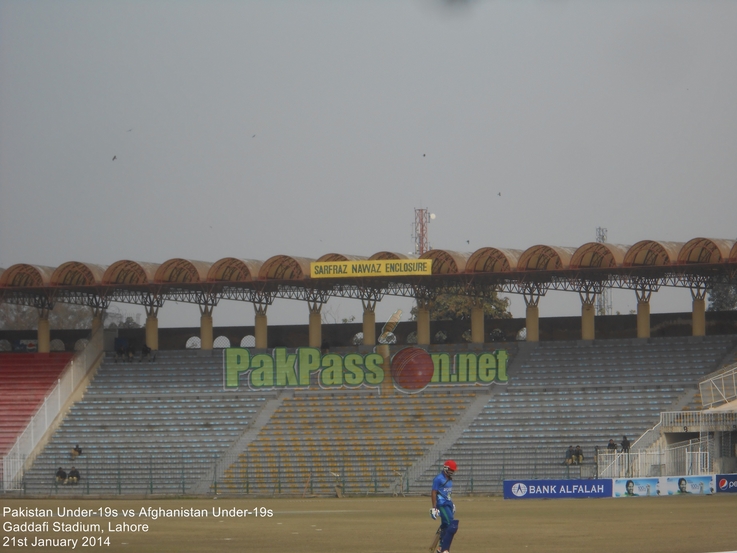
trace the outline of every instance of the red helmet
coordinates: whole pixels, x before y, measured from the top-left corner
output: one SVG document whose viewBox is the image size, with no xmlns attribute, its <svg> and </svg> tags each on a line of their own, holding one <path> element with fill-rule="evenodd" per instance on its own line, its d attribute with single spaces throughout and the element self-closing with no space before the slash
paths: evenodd
<svg viewBox="0 0 737 553">
<path fill-rule="evenodd" d="M 443 466 L 443 470 L 445 471 L 449 470 L 453 472 L 457 471 L 457 465 L 455 461 L 451 460 L 447 460 L 444 464 Z"/>
</svg>

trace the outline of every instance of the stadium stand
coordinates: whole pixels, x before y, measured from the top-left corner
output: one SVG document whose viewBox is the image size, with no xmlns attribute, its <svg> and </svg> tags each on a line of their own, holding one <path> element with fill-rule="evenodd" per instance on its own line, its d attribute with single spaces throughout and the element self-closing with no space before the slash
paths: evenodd
<svg viewBox="0 0 737 553">
<path fill-rule="evenodd" d="M 53 474 L 57 467 L 70 465 L 69 450 L 78 442 L 85 453 L 74 462 L 83 475 L 79 487 L 91 493 L 187 493 L 221 454 L 249 425 L 266 400 L 263 394 L 225 393 L 222 387 L 222 359 L 204 358 L 191 351 L 159 352 L 154 363 L 115 363 L 112 354 L 106 358 L 82 400 L 74 405 L 53 437 L 25 476 L 25 486 L 28 493 L 48 493 L 54 487 Z"/>
<path fill-rule="evenodd" d="M 24 478 L 27 493 L 131 493 L 350 494 L 426 491 L 441 459 L 454 457 L 460 468 L 457 476 L 459 491 L 498 492 L 505 477 L 574 477 L 590 475 L 594 446 L 605 447 L 608 439 L 628 435 L 632 441 L 655 424 L 661 411 L 679 409 L 693 402 L 699 378 L 716 370 L 729 353 L 733 358 L 737 337 L 727 336 L 494 344 L 509 349 L 509 384 L 490 387 L 445 387 L 408 395 L 371 389 L 345 390 L 223 391 L 222 358 L 202 356 L 196 351 L 162 351 L 152 363 L 114 363 L 112 355 L 105 360 L 82 400 L 76 403 Z M 52 477 L 58 466 L 69 465 L 69 449 L 77 442 L 85 452 L 75 463 L 83 475 L 76 491 L 61 490 Z M 586 458 L 581 467 L 562 466 L 565 450 L 570 444 L 583 446 Z"/>
<path fill-rule="evenodd" d="M 30 353 L 0 353 L 0 453 L 4 455 L 11 448 L 38 408 L 51 388 L 55 385 L 61 373 L 67 364 L 73 357 L 73 353 L 34 354 Z"/>
<path fill-rule="evenodd" d="M 473 391 L 455 392 L 447 391 L 427 392 L 415 395 L 396 394 L 383 397 L 367 389 L 366 393 L 346 392 L 304 392 L 286 400 L 274 414 L 266 427 L 226 472 L 225 487 L 227 491 L 247 491 L 251 493 L 275 493 L 278 485 L 281 493 L 327 493 L 338 483 L 342 493 L 372 493 L 383 491 L 460 417 L 475 395 Z"/>
<path fill-rule="evenodd" d="M 700 378 L 717 369 L 737 344 L 734 336 L 695 337 L 563 342 L 543 342 L 525 345 L 527 351 L 519 355 L 517 364 L 510 366 L 510 384 L 499 393 L 494 395 L 473 423 L 466 428 L 444 456 L 456 459 L 460 466 L 474 466 L 474 475 L 458 473 L 459 484 L 475 491 L 499 491 L 504 478 L 557 478 L 593 476 L 592 462 L 596 445 L 604 448 L 609 438 L 620 439 L 624 434 L 634 440 L 658 422 L 660 412 L 680 408 L 693 400 Z M 567 446 L 581 444 L 589 465 L 570 467 L 562 464 Z M 439 468 L 435 466 L 426 470 L 413 481 L 414 486 L 428 485 Z"/>
</svg>

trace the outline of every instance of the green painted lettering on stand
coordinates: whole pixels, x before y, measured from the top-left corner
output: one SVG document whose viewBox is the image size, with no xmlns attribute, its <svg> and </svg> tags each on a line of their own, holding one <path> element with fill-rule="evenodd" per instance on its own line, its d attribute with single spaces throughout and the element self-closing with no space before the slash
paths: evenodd
<svg viewBox="0 0 737 553">
<path fill-rule="evenodd" d="M 497 368 L 497 359 L 493 353 L 484 353 L 479 356 L 478 373 L 480 382 L 487 383 L 493 382 L 497 374 L 496 366 Z"/>
<path fill-rule="evenodd" d="M 298 355 L 292 354 L 287 354 L 287 350 L 284 348 L 276 348 L 274 351 L 274 357 L 276 372 L 276 386 L 285 387 L 297 386 L 296 361 Z"/>
<path fill-rule="evenodd" d="M 225 382 L 225 388 L 237 388 L 239 385 L 239 378 L 240 374 L 246 372 L 251 368 L 250 357 L 250 353 L 247 349 L 241 348 L 229 348 L 225 350 L 224 360 Z"/>
<path fill-rule="evenodd" d="M 450 355 L 447 353 L 435 353 L 431 355 L 434 366 L 434 373 L 431 382 L 433 383 L 450 382 Z"/>
<path fill-rule="evenodd" d="M 456 356 L 457 362 L 458 382 L 477 382 L 477 356 L 473 353 L 463 353 Z"/>
<path fill-rule="evenodd" d="M 365 369 L 366 367 L 365 379 L 366 383 L 372 385 L 377 385 L 382 383 L 384 379 L 383 358 L 379 353 L 372 353 L 365 356 Z"/>
<path fill-rule="evenodd" d="M 297 352 L 299 359 L 298 363 L 299 373 L 299 386 L 309 386 L 310 382 L 310 373 L 320 370 L 321 366 L 321 353 L 319 349 L 315 348 L 300 348 Z"/>
<path fill-rule="evenodd" d="M 320 381 L 323 386 L 330 387 L 343 386 L 343 360 L 338 354 L 328 354 L 322 357 L 322 370 L 320 374 Z"/>
<path fill-rule="evenodd" d="M 258 354 L 253 357 L 252 364 L 253 370 L 250 376 L 250 384 L 254 387 L 258 388 L 265 387 L 274 387 L 274 359 L 272 356 L 265 354 Z"/>
<path fill-rule="evenodd" d="M 345 355 L 344 360 L 345 371 L 344 375 L 345 383 L 350 386 L 357 386 L 362 384 L 364 380 L 364 372 L 362 366 L 363 362 L 363 358 L 360 354 L 354 353 Z"/>
</svg>

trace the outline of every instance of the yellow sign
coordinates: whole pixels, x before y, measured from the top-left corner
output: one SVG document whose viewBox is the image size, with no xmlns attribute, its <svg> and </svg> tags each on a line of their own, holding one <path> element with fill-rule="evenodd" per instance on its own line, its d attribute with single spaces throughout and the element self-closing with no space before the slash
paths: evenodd
<svg viewBox="0 0 737 553">
<path fill-rule="evenodd" d="M 428 275 L 432 275 L 432 259 L 406 259 L 402 260 L 375 260 L 323 262 L 310 262 L 310 278 L 335 278 L 358 277 L 382 277 Z"/>
</svg>

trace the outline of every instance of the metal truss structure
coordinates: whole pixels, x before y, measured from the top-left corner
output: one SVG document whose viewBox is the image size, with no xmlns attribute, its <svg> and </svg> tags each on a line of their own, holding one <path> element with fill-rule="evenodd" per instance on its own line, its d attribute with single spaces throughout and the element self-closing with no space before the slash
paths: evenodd
<svg viewBox="0 0 737 553">
<path fill-rule="evenodd" d="M 523 295 L 528 303 L 537 301 L 550 290 L 573 292 L 590 299 L 606 288 L 629 289 L 644 297 L 664 287 L 689 288 L 695 298 L 703 298 L 706 291 L 717 284 L 737 284 L 737 268 L 733 263 L 680 265 L 663 267 L 633 267 L 613 269 L 590 269 L 493 273 L 466 273 L 409 277 L 379 278 L 279 280 L 275 279 L 240 282 L 163 283 L 132 285 L 52 286 L 12 287 L 0 288 L 0 302 L 29 306 L 41 309 L 52 309 L 55 303 L 68 303 L 106 310 L 112 302 L 142 305 L 150 309 L 158 309 L 167 301 L 195 304 L 212 309 L 222 300 L 242 301 L 263 307 L 271 305 L 276 298 L 310 302 L 316 305 L 325 303 L 332 297 L 358 299 L 371 305 L 381 301 L 384 296 L 410 297 L 420 300 L 431 300 L 441 294 L 488 298 L 499 293 Z"/>
</svg>

